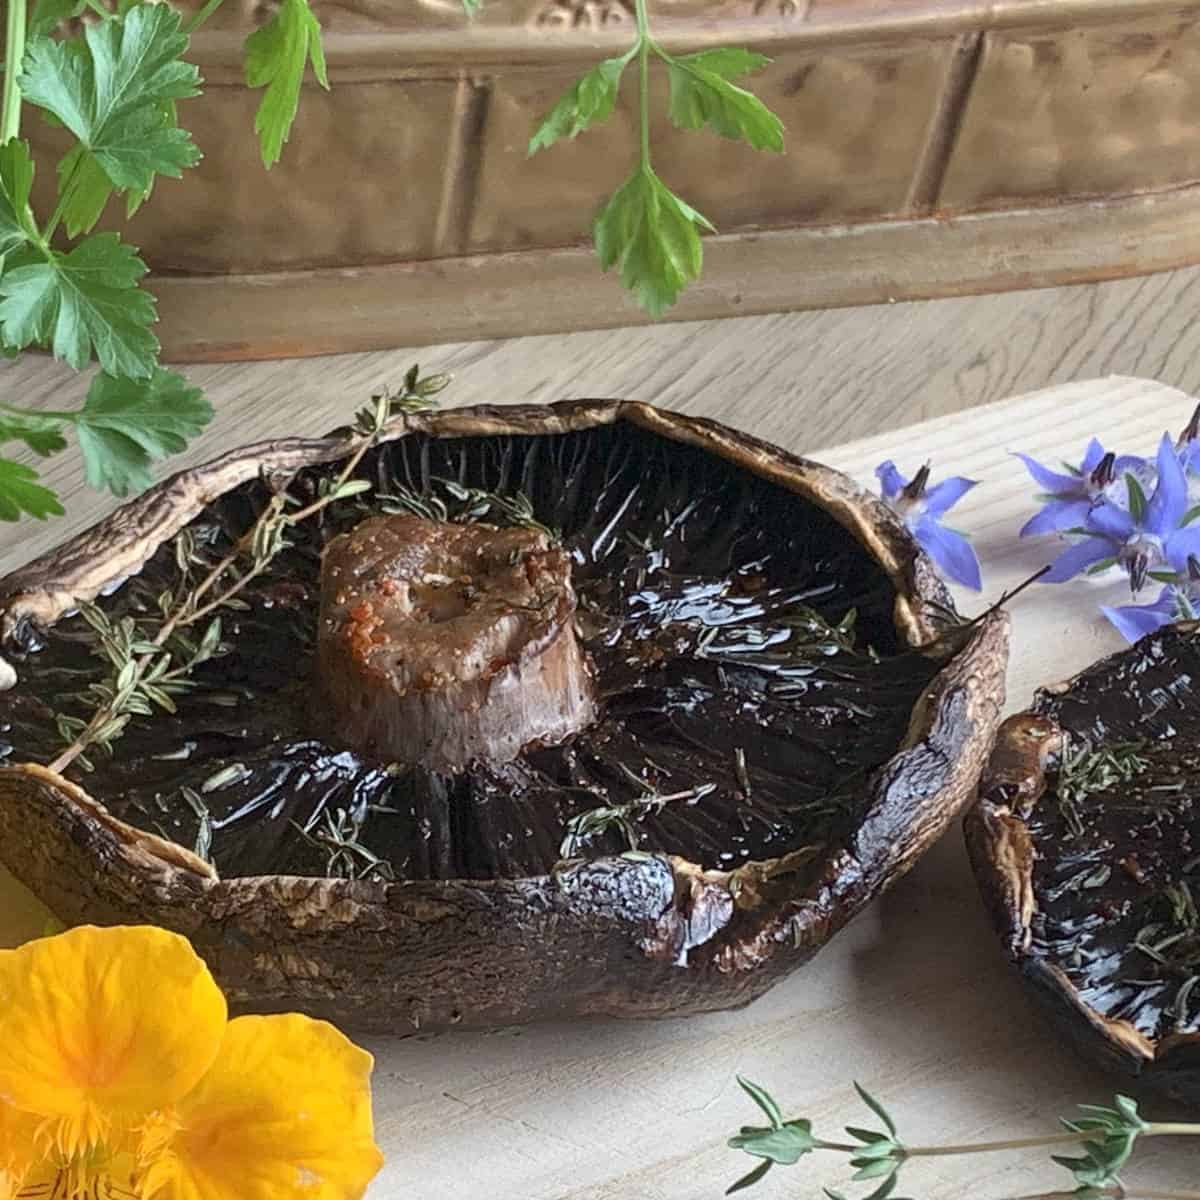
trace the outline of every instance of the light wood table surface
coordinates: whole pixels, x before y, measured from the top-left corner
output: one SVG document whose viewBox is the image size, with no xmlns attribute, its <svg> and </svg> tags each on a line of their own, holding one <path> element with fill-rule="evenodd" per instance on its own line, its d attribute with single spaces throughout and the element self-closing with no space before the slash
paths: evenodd
<svg viewBox="0 0 1200 1200">
<path fill-rule="evenodd" d="M 865 1119 L 850 1086 L 855 1078 L 890 1104 L 910 1142 L 962 1141 L 1045 1132 L 1078 1101 L 1105 1102 L 1115 1083 L 1076 1061 L 1027 1002 L 984 919 L 956 829 L 906 878 L 802 970 L 747 1010 L 684 1020 L 561 1024 L 494 1032 L 374 1040 L 378 1137 L 389 1161 L 370 1195 L 381 1200 L 696 1200 L 717 1196 L 750 1163 L 724 1146 L 724 1138 L 755 1115 L 733 1080 L 739 1071 L 772 1088 L 790 1115 L 809 1115 L 827 1132 Z M 994 308 L 990 325 L 979 300 L 919 306 L 904 320 L 958 368 L 911 360 L 894 309 L 842 314 L 842 333 L 874 325 L 843 357 L 841 386 L 814 329 L 837 313 L 426 350 L 421 362 L 459 371 L 452 401 L 548 399 L 567 394 L 627 394 L 716 415 L 801 451 L 868 428 L 888 428 L 995 393 L 994 379 L 1027 381 L 1004 354 L 1034 356 L 1043 379 L 1055 378 L 1049 354 L 1020 340 L 1021 306 Z M 874 465 L 887 456 L 910 470 L 932 456 L 935 473 L 963 473 L 983 481 L 954 512 L 954 524 L 973 535 L 985 569 L 986 591 L 959 597 L 968 614 L 1043 564 L 1054 545 L 1016 542 L 1033 488 L 1010 450 L 1074 459 L 1094 432 L 1119 449 L 1143 453 L 1190 416 L 1190 397 L 1165 385 L 1112 378 L 1066 386 L 826 449 L 819 456 L 872 486 Z M 203 374 L 224 417 L 192 455 L 197 459 L 264 434 L 317 433 L 338 422 L 370 386 L 395 373 L 407 355 L 374 355 L 300 363 L 207 369 Z M 1021 707 L 1036 684 L 1061 678 L 1120 644 L 1095 609 L 1123 591 L 1117 581 L 1090 581 L 1064 587 L 1041 586 L 1015 601 L 1010 706 Z M 1022 304 L 1053 324 L 1052 298 L 1093 308 L 1076 333 L 1047 332 L 1056 354 L 1105 372 L 1104 356 L 1082 349 L 1099 311 L 1109 312 L 1120 342 L 1143 321 L 1145 339 L 1161 338 L 1160 356 L 1123 367 L 1185 381 L 1195 355 L 1177 358 L 1179 344 L 1198 340 L 1181 303 L 1149 316 L 1161 279 L 1025 296 Z M 899 1193 L 925 1200 L 1004 1200 L 1066 1186 L 1067 1175 L 1037 1153 L 914 1162 Z M 0 531 L 0 572 L 96 518 L 103 507 L 65 464 L 56 481 L 70 497 L 68 517 L 47 529 L 23 525 Z M 1139 1151 L 1127 1182 L 1161 1190 L 1200 1187 L 1200 1148 L 1159 1140 Z M 750 1196 L 804 1200 L 846 1180 L 838 1159 L 810 1158 L 791 1170 L 777 1169 Z M 40 933 L 46 914 L 11 878 L 0 877 L 0 945 Z M 0 370 L 13 397 L 49 401 L 63 377 L 48 361 L 30 361 Z M 946 387 L 975 355 L 994 385 Z M 803 350 L 763 357 L 787 331 L 812 335 Z M 1200 281 L 1184 272 L 1172 277 L 1175 298 Z M 813 377 L 824 390 L 821 406 L 809 402 Z"/>
</svg>

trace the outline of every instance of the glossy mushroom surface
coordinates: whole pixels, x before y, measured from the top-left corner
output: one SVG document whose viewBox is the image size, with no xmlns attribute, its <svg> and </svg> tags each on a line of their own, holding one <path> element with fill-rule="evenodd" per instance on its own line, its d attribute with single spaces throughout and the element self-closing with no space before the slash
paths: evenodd
<svg viewBox="0 0 1200 1200">
<path fill-rule="evenodd" d="M 1200 638 L 1193 627 L 1177 625 L 1091 666 L 1066 684 L 1039 692 L 1031 709 L 1004 722 L 977 801 L 965 818 L 968 846 L 983 895 L 1007 949 L 1066 1035 L 1090 1057 L 1192 1104 L 1200 1104 L 1200 815 Z"/>
<path fill-rule="evenodd" d="M 997 717 L 1007 643 L 1003 616 L 960 627 L 927 563 L 889 512 L 839 475 L 722 427 L 620 401 L 535 408 L 462 410 L 403 419 L 359 468 L 371 488 L 290 532 L 291 546 L 241 594 L 246 606 L 223 617 L 222 652 L 200 667 L 176 714 L 135 721 L 91 774 L 61 778 L 33 767 L 0 772 L 0 826 L 18 835 L 0 855 L 68 920 L 99 907 L 114 919 L 149 918 L 187 931 L 238 1000 L 253 1008 L 298 1005 L 362 1025 L 489 1023 L 565 1013 L 694 1011 L 746 1001 L 807 956 L 936 837 L 969 794 Z M 323 549 L 364 521 L 414 509 L 441 522 L 468 526 L 515 507 L 566 556 L 577 603 L 572 625 L 594 684 L 594 710 L 575 732 L 537 739 L 504 761 L 434 762 L 364 744 L 315 689 Z M 4 643 L 19 680 L 4 700 L 9 762 L 51 762 L 60 741 L 54 724 L 94 665 L 91 628 L 68 610 L 92 592 L 111 619 L 149 617 L 163 588 L 180 585 L 179 530 L 203 560 L 222 553 L 248 528 L 282 470 L 302 503 L 349 450 L 346 438 L 249 448 L 149 493 L 125 514 L 6 581 Z"/>
</svg>

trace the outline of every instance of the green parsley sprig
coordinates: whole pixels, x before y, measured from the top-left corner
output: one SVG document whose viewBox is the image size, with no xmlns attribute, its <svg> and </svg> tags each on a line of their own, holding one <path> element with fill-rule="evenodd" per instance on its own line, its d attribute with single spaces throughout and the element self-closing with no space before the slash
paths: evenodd
<svg viewBox="0 0 1200 1200">
<path fill-rule="evenodd" d="M 178 452 L 212 420 L 212 406 L 181 375 L 160 367 L 154 298 L 142 285 L 148 269 L 134 248 L 112 232 L 92 232 L 113 196 L 124 196 L 127 218 L 149 198 L 159 176 L 177 179 L 201 159 L 201 150 L 178 121 L 177 105 L 200 94 L 200 72 L 184 59 L 191 36 L 224 1 L 210 0 L 187 24 L 168 4 L 137 0 L 39 0 L 30 14 L 26 0 L 7 0 L 0 138 L 0 348 L 9 358 L 28 348 L 46 349 L 78 371 L 99 364 L 81 409 L 70 411 L 30 410 L 0 398 L 0 445 L 17 445 L 43 459 L 63 451 L 73 430 L 83 454 L 88 482 L 122 497 L 148 486 L 153 461 Z M 265 89 L 254 125 L 265 167 L 277 162 L 296 115 L 302 82 L 308 62 L 321 86 L 328 86 L 318 24 L 305 0 L 285 0 L 269 22 L 245 39 L 245 69 L 248 86 Z M 30 206 L 35 167 L 28 142 L 19 137 L 26 104 L 69 132 L 74 142 L 57 165 L 56 205 L 43 220 Z M 62 504 L 29 464 L 0 457 L 0 520 L 62 514 Z M 62 23 L 86 15 L 81 33 L 57 36 Z"/>
<path fill-rule="evenodd" d="M 669 75 L 671 121 L 679 128 L 696 130 L 707 127 L 722 136 L 747 142 L 756 149 L 783 152 L 782 121 L 750 92 L 732 82 L 769 64 L 769 58 L 745 49 L 722 47 L 679 56 L 670 54 L 651 35 L 646 0 L 636 0 L 636 39 L 626 54 L 602 61 L 569 89 L 538 125 L 528 145 L 531 156 L 565 138 L 570 139 L 608 119 L 614 110 L 624 71 L 632 62 L 637 62 L 640 130 L 638 159 L 631 174 L 606 202 L 593 224 L 594 245 L 604 271 L 616 267 L 622 282 L 647 312 L 657 317 L 674 304 L 682 290 L 701 275 L 703 259 L 700 231 L 715 232 L 712 223 L 669 188 L 654 169 L 651 152 L 650 119 L 650 71 L 652 60 L 664 65 Z"/>
<path fill-rule="evenodd" d="M 825 1140 L 814 1133 L 812 1121 L 806 1118 L 785 1120 L 779 1104 L 764 1088 L 739 1076 L 738 1083 L 767 1119 L 766 1126 L 744 1126 L 727 1144 L 761 1161 L 726 1190 L 730 1195 L 757 1184 L 775 1165 L 790 1166 L 817 1150 L 845 1155 L 854 1172 L 850 1181 L 874 1184 L 874 1188 L 864 1200 L 899 1200 L 895 1193 L 902 1167 L 920 1157 L 970 1156 L 985 1153 L 1061 1146 L 1078 1148 L 1076 1155 L 1052 1154 L 1052 1161 L 1070 1171 L 1076 1186 L 1072 1191 L 1051 1193 L 1025 1200 L 1105 1200 L 1132 1200 L 1135 1194 L 1145 1200 L 1200 1200 L 1200 1192 L 1172 1193 L 1127 1191 L 1118 1174 L 1129 1160 L 1139 1139 L 1160 1136 L 1200 1136 L 1200 1123 L 1153 1123 L 1143 1120 L 1134 1101 L 1118 1094 L 1112 1107 L 1080 1105 L 1078 1117 L 1061 1119 L 1062 1131 L 1041 1136 L 957 1145 L 913 1146 L 901 1140 L 896 1123 L 886 1108 L 856 1083 L 855 1090 L 883 1127 L 878 1129 L 845 1127 L 851 1142 Z M 828 1200 L 848 1200 L 843 1193 L 827 1187 L 821 1189 Z"/>
</svg>

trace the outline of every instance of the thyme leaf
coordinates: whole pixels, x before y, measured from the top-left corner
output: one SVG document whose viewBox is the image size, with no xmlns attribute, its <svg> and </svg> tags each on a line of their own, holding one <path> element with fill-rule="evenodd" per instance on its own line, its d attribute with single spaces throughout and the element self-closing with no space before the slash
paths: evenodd
<svg viewBox="0 0 1200 1200">
<path fill-rule="evenodd" d="M 632 774 L 633 781 L 644 790 L 644 794 L 624 803 L 600 806 L 577 814 L 566 823 L 559 853 L 562 860 L 577 857 L 587 846 L 611 831 L 618 833 L 625 842 L 628 850 L 637 850 L 642 837 L 637 824 L 647 816 L 660 811 L 671 802 L 695 802 L 716 790 L 716 783 L 708 783 L 674 793 L 662 794 L 657 792 L 637 776 Z"/>
<path fill-rule="evenodd" d="M 1084 740 L 1077 746 L 1069 747 L 1064 753 L 1057 780 L 1056 792 L 1059 809 L 1072 837 L 1083 835 L 1084 828 L 1080 806 L 1091 795 L 1106 791 L 1120 783 L 1129 783 L 1148 768 L 1149 763 L 1142 753 L 1145 748 L 1144 742 L 1119 742 L 1096 748 Z"/>
<path fill-rule="evenodd" d="M 74 714 L 58 714 L 57 727 L 66 747 L 49 766 L 60 773 L 77 760 L 85 770 L 92 766 L 85 752 L 93 748 L 109 753 L 133 716 L 151 716 L 156 708 L 174 712 L 175 698 L 196 685 L 191 676 L 197 667 L 220 652 L 221 610 L 243 606 L 242 592 L 269 567 L 279 553 L 288 546 L 287 531 L 359 489 L 353 476 L 367 451 L 376 444 L 395 415 L 427 409 L 449 380 L 444 375 L 425 378 L 413 367 L 398 393 L 386 389 L 376 396 L 368 418 L 360 411 L 351 434 L 353 449 L 336 475 L 319 488 L 317 497 L 304 505 L 282 489 L 275 491 L 251 526 L 222 558 L 210 565 L 201 553 L 194 532 L 184 530 L 175 542 L 176 564 L 180 571 L 179 585 L 157 597 L 159 616 L 137 619 L 128 615 L 114 621 L 97 605 L 82 604 L 80 612 L 96 638 L 94 653 L 106 663 L 106 675 L 90 684 L 78 699 L 91 715 L 85 720 Z M 193 583 L 193 568 L 203 562 L 204 575 Z M 203 628 L 197 641 L 187 633 Z"/>
<path fill-rule="evenodd" d="M 855 1090 L 884 1128 L 878 1129 L 846 1127 L 851 1142 L 827 1140 L 816 1135 L 807 1117 L 784 1121 L 780 1106 L 769 1091 L 738 1076 L 738 1083 L 770 1121 L 769 1126 L 745 1126 L 727 1142 L 729 1146 L 764 1161 L 728 1188 L 727 1195 L 757 1184 L 773 1165 L 791 1166 L 817 1149 L 842 1155 L 853 1172 L 851 1182 L 881 1181 L 866 1200 L 884 1200 L 894 1194 L 902 1170 L 912 1161 L 924 1157 L 962 1156 L 1050 1147 L 1074 1147 L 1078 1153 L 1051 1155 L 1052 1161 L 1070 1172 L 1077 1186 L 1073 1196 L 1097 1198 L 1107 1196 L 1132 1198 L 1119 1177 L 1141 1138 L 1161 1136 L 1200 1136 L 1200 1123 L 1151 1123 L 1143 1119 L 1134 1100 L 1118 1094 L 1112 1106 L 1080 1105 L 1075 1117 L 1060 1120 L 1062 1131 L 1038 1136 L 956 1145 L 911 1145 L 899 1139 L 896 1122 L 887 1109 L 856 1083 Z M 842 1193 L 827 1187 L 822 1190 L 830 1200 L 846 1200 Z M 1179 1195 L 1175 1200 L 1200 1200 L 1200 1194 Z"/>
</svg>

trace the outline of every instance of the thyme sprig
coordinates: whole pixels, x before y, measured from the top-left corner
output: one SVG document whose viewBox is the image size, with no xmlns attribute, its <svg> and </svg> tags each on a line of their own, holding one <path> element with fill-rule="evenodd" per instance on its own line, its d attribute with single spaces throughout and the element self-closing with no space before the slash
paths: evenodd
<svg viewBox="0 0 1200 1200">
<path fill-rule="evenodd" d="M 807 605 L 796 605 L 774 620 L 787 634 L 786 640 L 779 641 L 777 632 L 737 626 L 712 626 L 704 631 L 697 642 L 696 653 L 698 657 L 719 658 L 727 662 L 737 662 L 742 655 L 747 662 L 784 666 L 813 659 L 858 651 L 855 609 L 849 609 L 836 624 Z M 726 632 L 739 640 L 736 649 L 726 649 L 720 645 L 721 634 Z M 873 658 L 874 653 L 869 647 L 864 653 Z"/>
<path fill-rule="evenodd" d="M 1164 887 L 1152 900 L 1151 908 L 1160 918 L 1141 928 L 1131 943 L 1134 949 L 1153 962 L 1159 978 L 1141 981 L 1148 984 L 1164 984 L 1175 987 L 1175 996 L 1166 1011 L 1178 1031 L 1188 1025 L 1193 999 L 1200 987 L 1200 914 L 1189 880 L 1182 878 Z"/>
<path fill-rule="evenodd" d="M 159 596 L 160 618 L 125 617 L 114 624 L 96 605 L 83 605 L 80 612 L 99 637 L 96 652 L 109 665 L 105 678 L 89 686 L 79 699 L 93 711 L 88 719 L 60 713 L 57 728 L 67 747 L 50 763 L 50 769 L 61 772 L 75 762 L 90 770 L 93 764 L 84 753 L 93 747 L 112 754 L 112 745 L 135 715 L 150 716 L 156 707 L 173 713 L 175 697 L 195 685 L 190 677 L 195 668 L 219 652 L 221 632 L 219 609 L 241 607 L 240 593 L 266 570 L 288 543 L 287 531 L 338 501 L 370 489 L 370 482 L 352 478 L 360 463 L 396 415 L 427 410 L 450 380 L 446 375 L 421 376 L 418 367 L 410 368 L 399 391 L 383 390 L 356 417 L 350 435 L 357 443 L 337 475 L 320 480 L 316 497 L 304 505 L 283 487 L 276 489 L 253 524 L 194 585 L 190 575 L 199 555 L 195 541 L 186 530 L 175 543 L 181 586 Z M 193 644 L 184 632 L 208 621 L 199 642 Z"/>
<path fill-rule="evenodd" d="M 172 713 L 176 711 L 175 698 L 195 686 L 189 676 L 195 668 L 220 653 L 221 621 L 218 616 L 209 623 L 198 643 L 165 646 L 174 630 L 168 630 L 164 640 L 148 639 L 135 618 L 127 616 L 114 623 L 97 605 L 81 604 L 80 613 L 98 638 L 93 652 L 108 663 L 110 669 L 103 679 L 90 683 L 78 698 L 94 712 L 89 720 L 63 713 L 55 715 L 57 731 L 68 747 L 50 766 L 60 771 L 76 759 L 84 770 L 92 771 L 94 764 L 83 752 L 92 746 L 111 755 L 112 745 L 135 715 L 151 716 L 156 708 Z"/>
<path fill-rule="evenodd" d="M 1059 808 L 1072 836 L 1079 837 L 1085 832 L 1079 805 L 1093 794 L 1105 791 L 1120 783 L 1129 783 L 1148 768 L 1149 762 L 1142 754 L 1146 744 L 1136 741 L 1120 742 L 1096 748 L 1082 739 L 1077 747 L 1068 747 L 1064 754 L 1058 775 L 1056 791 Z"/>
<path fill-rule="evenodd" d="M 817 1150 L 844 1155 L 853 1171 L 851 1182 L 875 1182 L 874 1190 L 863 1200 L 886 1200 L 894 1195 L 903 1166 L 920 1157 L 969 1156 L 985 1153 L 1055 1147 L 1076 1147 L 1078 1154 L 1052 1154 L 1052 1161 L 1070 1172 L 1076 1184 L 1074 1191 L 1053 1193 L 1027 1200 L 1050 1200 L 1051 1196 L 1070 1196 L 1078 1200 L 1098 1200 L 1102 1197 L 1122 1198 L 1129 1195 L 1118 1174 L 1128 1162 L 1139 1139 L 1162 1136 L 1200 1136 L 1200 1123 L 1150 1123 L 1143 1119 L 1134 1100 L 1117 1095 L 1113 1107 L 1080 1105 L 1077 1117 L 1061 1120 L 1062 1132 L 1031 1137 L 955 1145 L 912 1146 L 901 1140 L 895 1120 L 880 1102 L 855 1083 L 858 1095 L 883 1126 L 879 1129 L 848 1126 L 845 1131 L 853 1141 L 830 1141 L 817 1136 L 809 1118 L 784 1119 L 780 1105 L 764 1088 L 739 1076 L 738 1083 L 767 1119 L 767 1126 L 744 1126 L 727 1144 L 762 1161 L 727 1189 L 729 1195 L 757 1184 L 775 1165 L 790 1166 Z M 830 1200 L 847 1200 L 841 1192 L 825 1187 L 822 1192 Z M 1200 1200 L 1200 1192 L 1173 1195 L 1170 1200 Z M 1163 1193 L 1142 1193 L 1146 1200 Z"/>
<path fill-rule="evenodd" d="M 434 476 L 430 481 L 433 487 L 442 489 L 459 507 L 453 507 L 434 492 L 423 495 L 403 485 L 395 487 L 391 493 L 379 493 L 380 507 L 385 513 L 406 514 L 436 521 L 461 523 L 488 519 L 510 526 L 523 526 L 541 531 L 552 541 L 560 539 L 560 531 L 539 521 L 529 498 L 522 492 L 506 494 L 466 486 L 454 480 Z"/>
<path fill-rule="evenodd" d="M 304 839 L 326 855 L 325 873 L 327 877 L 354 880 L 374 879 L 390 882 L 396 877 L 392 865 L 369 849 L 361 840 L 362 829 L 371 813 L 393 813 L 397 810 L 384 806 L 367 804 L 350 810 L 341 807 L 325 810 L 320 821 L 307 827 L 293 823 Z"/>
<path fill-rule="evenodd" d="M 645 794 L 623 803 L 596 807 L 578 814 L 566 823 L 559 853 L 562 859 L 577 857 L 586 846 L 611 831 L 619 833 L 625 841 L 629 850 L 636 850 L 640 842 L 639 822 L 649 815 L 659 812 L 669 803 L 695 801 L 716 791 L 716 783 L 709 783 L 672 793 L 658 793 L 639 777 L 627 771 Z"/>
</svg>

